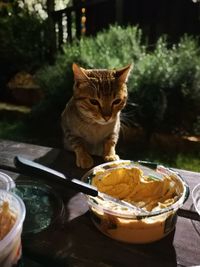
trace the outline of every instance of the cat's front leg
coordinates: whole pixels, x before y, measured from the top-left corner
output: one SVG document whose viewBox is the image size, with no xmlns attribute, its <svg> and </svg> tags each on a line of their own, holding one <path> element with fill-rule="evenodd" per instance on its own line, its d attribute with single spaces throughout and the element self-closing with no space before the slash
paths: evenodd
<svg viewBox="0 0 200 267">
<path fill-rule="evenodd" d="M 87 151 L 84 146 L 81 138 L 77 137 L 73 135 L 68 131 L 65 131 L 64 141 L 64 145 L 66 149 L 68 149 L 74 152 L 76 156 L 76 163 L 77 167 L 79 167 L 85 169 L 92 167 L 94 164 L 93 159 Z"/>
<path fill-rule="evenodd" d="M 76 155 L 76 165 L 81 168 L 85 169 L 90 168 L 94 165 L 94 163 L 93 159 L 83 147 L 78 147 L 74 149 L 74 151 Z"/>
<path fill-rule="evenodd" d="M 115 148 L 117 143 L 118 138 L 114 135 L 113 135 L 111 136 L 105 141 L 104 146 L 104 159 L 106 162 L 118 160 L 120 159 L 118 155 L 117 156 Z"/>
<path fill-rule="evenodd" d="M 85 148 L 83 142 L 81 138 L 76 136 L 72 134 L 71 133 L 67 127 L 65 128 L 64 129 L 64 147 L 74 152 L 76 156 L 76 166 L 82 168 L 82 169 L 86 169 L 90 168 L 94 165 L 94 161 Z"/>
</svg>

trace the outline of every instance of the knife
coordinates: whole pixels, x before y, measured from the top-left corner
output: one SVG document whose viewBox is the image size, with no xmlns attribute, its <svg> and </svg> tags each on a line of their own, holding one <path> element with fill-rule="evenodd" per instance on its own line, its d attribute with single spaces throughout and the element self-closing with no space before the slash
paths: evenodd
<svg viewBox="0 0 200 267">
<path fill-rule="evenodd" d="M 63 182 L 69 187 L 75 190 L 91 196 L 94 197 L 98 197 L 101 199 L 105 200 L 110 201 L 116 204 L 127 208 L 132 210 L 132 211 L 140 214 L 141 213 L 146 213 L 146 211 L 125 201 L 118 199 L 104 193 L 98 191 L 97 188 L 91 185 L 74 178 L 69 178 L 62 173 L 38 163 L 20 156 L 15 156 L 14 159 L 14 163 L 17 168 L 22 171 L 23 171 L 24 174 L 34 176 L 32 175 L 37 175 L 41 177 L 47 177 L 58 181 L 63 183 Z"/>
</svg>

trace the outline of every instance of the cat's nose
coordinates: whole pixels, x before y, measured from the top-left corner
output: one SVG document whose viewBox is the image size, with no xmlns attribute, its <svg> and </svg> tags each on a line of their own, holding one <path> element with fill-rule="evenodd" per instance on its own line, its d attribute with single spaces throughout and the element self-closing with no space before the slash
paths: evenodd
<svg viewBox="0 0 200 267">
<path fill-rule="evenodd" d="M 105 121 L 108 121 L 110 118 L 110 116 L 105 116 L 103 117 Z"/>
</svg>

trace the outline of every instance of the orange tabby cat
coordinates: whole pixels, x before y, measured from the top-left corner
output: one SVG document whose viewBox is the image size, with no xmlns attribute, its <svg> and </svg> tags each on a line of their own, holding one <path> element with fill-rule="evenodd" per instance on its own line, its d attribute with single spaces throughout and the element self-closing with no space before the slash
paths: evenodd
<svg viewBox="0 0 200 267">
<path fill-rule="evenodd" d="M 76 166 L 83 168 L 90 168 L 93 164 L 93 159 L 91 155 L 102 155 L 105 161 L 111 161 L 119 159 L 119 157 L 116 153 L 115 148 L 118 140 L 120 127 L 120 113 L 126 103 L 128 93 L 126 84 L 132 65 L 129 65 L 121 69 L 116 70 L 94 69 L 85 69 L 73 63 L 74 82 L 73 95 L 67 104 L 62 114 L 62 127 L 64 135 L 64 145 L 66 149 L 74 151 L 76 155 Z"/>
</svg>

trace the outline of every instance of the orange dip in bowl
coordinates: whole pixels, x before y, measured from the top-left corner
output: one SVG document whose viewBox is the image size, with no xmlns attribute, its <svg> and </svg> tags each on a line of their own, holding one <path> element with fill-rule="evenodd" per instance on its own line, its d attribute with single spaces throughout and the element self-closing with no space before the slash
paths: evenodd
<svg viewBox="0 0 200 267">
<path fill-rule="evenodd" d="M 101 232 L 114 239 L 130 243 L 149 243 L 160 239 L 167 235 L 174 229 L 176 222 L 177 211 L 179 207 L 183 205 L 187 197 L 188 187 L 178 174 L 169 171 L 163 174 L 151 170 L 151 169 L 138 165 L 131 161 L 124 161 L 122 160 L 97 166 L 87 173 L 82 179 L 97 187 L 100 192 L 105 193 L 119 199 L 130 203 L 136 206 L 141 207 L 144 213 L 134 215 L 131 209 L 125 208 L 98 197 L 93 197 L 87 196 L 89 206 L 92 220 L 97 227 Z"/>
</svg>

